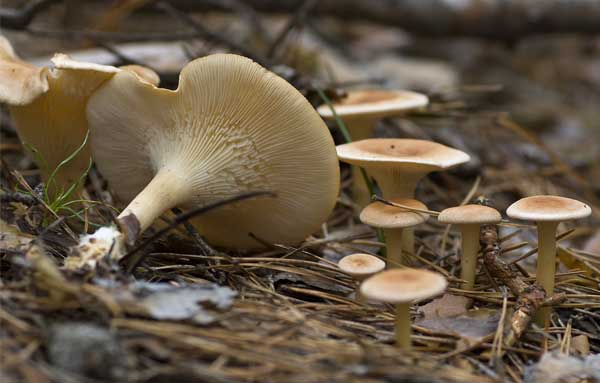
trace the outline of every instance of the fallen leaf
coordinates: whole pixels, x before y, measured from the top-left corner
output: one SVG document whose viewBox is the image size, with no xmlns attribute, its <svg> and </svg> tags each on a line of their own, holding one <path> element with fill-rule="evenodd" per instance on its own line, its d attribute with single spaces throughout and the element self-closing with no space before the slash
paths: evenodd
<svg viewBox="0 0 600 383">
<path fill-rule="evenodd" d="M 500 315 L 498 310 L 483 309 L 477 310 L 470 310 L 460 315 L 452 317 L 446 317 L 424 318 L 416 322 L 417 325 L 439 333 L 447 334 L 461 338 L 468 345 L 477 343 L 496 331 Z"/>
<path fill-rule="evenodd" d="M 425 315 L 423 319 L 441 318 L 457 316 L 466 313 L 471 301 L 468 297 L 449 294 L 445 294 L 440 298 L 436 299 L 420 307 L 421 312 Z"/>
</svg>

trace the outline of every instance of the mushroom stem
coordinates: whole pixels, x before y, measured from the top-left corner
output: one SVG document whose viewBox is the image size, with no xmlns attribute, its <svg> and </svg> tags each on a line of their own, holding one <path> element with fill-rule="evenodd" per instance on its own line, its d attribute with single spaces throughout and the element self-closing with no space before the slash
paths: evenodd
<svg viewBox="0 0 600 383">
<path fill-rule="evenodd" d="M 395 172 L 390 170 L 368 169 L 368 173 L 375 179 L 382 192 L 384 198 L 388 199 L 399 198 L 414 198 L 416 186 L 425 174 L 419 173 L 409 173 Z M 404 235 L 402 248 L 406 253 L 414 254 L 414 229 L 408 228 L 404 230 L 403 237 Z"/>
<path fill-rule="evenodd" d="M 410 303 L 401 303 L 396 305 L 395 339 L 397 347 L 407 351 L 411 350 L 411 331 L 410 308 Z"/>
<path fill-rule="evenodd" d="M 371 199 L 370 193 L 359 166 L 351 166 L 352 181 L 352 185 L 351 189 L 352 193 L 352 197 L 357 206 L 357 212 L 360 212 L 360 210 L 370 203 Z M 369 118 L 354 118 L 350 120 L 344 121 L 353 142 L 370 138 L 373 136 L 376 120 Z"/>
<path fill-rule="evenodd" d="M 480 247 L 479 242 L 479 238 L 480 224 L 466 224 L 464 225 L 460 225 L 462 240 L 461 274 L 461 279 L 465 280 L 466 282 L 462 284 L 462 288 L 468 290 L 473 288 L 476 276 L 477 256 Z"/>
<path fill-rule="evenodd" d="M 388 268 L 397 268 L 402 265 L 409 266 L 412 262 L 411 258 L 405 254 L 404 243 L 405 245 L 403 232 L 404 233 L 407 229 L 396 228 L 392 229 L 384 229 L 384 233 L 385 237 L 387 254 Z"/>
<path fill-rule="evenodd" d="M 401 169 L 393 170 L 382 168 L 369 167 L 367 171 L 377 182 L 377 183 L 380 188 L 384 198 L 388 199 L 399 198 L 414 198 L 415 189 L 419 181 L 423 178 L 424 173 L 406 172 Z"/>
<path fill-rule="evenodd" d="M 152 180 L 129 204 L 122 212 L 118 218 L 122 218 L 133 213 L 138 220 L 140 225 L 140 233 L 146 229 L 161 215 L 169 209 L 186 202 L 192 192 L 189 186 L 185 183 L 184 179 L 175 173 L 172 169 L 166 168 L 161 168 Z"/>
<path fill-rule="evenodd" d="M 547 296 L 551 296 L 554 290 L 556 263 L 556 230 L 559 222 L 549 221 L 537 222 L 538 234 L 538 254 L 536 276 L 536 282 L 542 286 L 546 292 Z M 549 318 L 551 311 L 549 307 L 540 307 L 535 317 L 536 323 L 540 326 L 545 326 Z"/>
</svg>

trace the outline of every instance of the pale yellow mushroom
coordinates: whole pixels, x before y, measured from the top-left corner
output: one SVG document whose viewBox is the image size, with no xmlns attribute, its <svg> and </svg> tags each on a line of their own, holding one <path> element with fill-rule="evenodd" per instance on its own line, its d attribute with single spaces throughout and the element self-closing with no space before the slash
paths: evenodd
<svg viewBox="0 0 600 383">
<path fill-rule="evenodd" d="M 502 219 L 501 214 L 493 208 L 481 205 L 470 204 L 470 205 L 459 206 L 445 209 L 439 213 L 438 220 L 439 222 L 458 225 L 461 232 L 462 239 L 461 274 L 461 279 L 467 281 L 461 286 L 465 289 L 472 289 L 474 285 L 476 274 L 477 260 L 477 256 L 480 246 L 479 242 L 480 226 L 483 224 L 492 224 L 499 223 Z"/>
<path fill-rule="evenodd" d="M 360 220 L 364 223 L 374 227 L 383 229 L 386 243 L 386 252 L 388 263 L 388 267 L 393 268 L 403 265 L 408 266 L 414 263 L 413 248 L 407 248 L 406 244 L 403 240 L 403 232 L 426 221 L 429 216 L 425 213 L 407 210 L 403 208 L 390 205 L 379 202 L 373 202 L 363 209 L 360 215 Z M 422 210 L 427 210 L 427 206 L 417 200 L 401 198 L 395 198 L 390 201 L 402 205 L 412 208 Z"/>
<path fill-rule="evenodd" d="M 92 149 L 97 165 L 118 198 L 128 204 L 119 217 L 121 221 L 131 215 L 136 216 L 142 231 L 149 227 L 159 216 L 175 206 L 186 208 L 200 206 L 250 191 L 269 191 L 276 194 L 278 198 L 255 198 L 216 210 L 194 219 L 193 223 L 211 244 L 231 248 L 255 248 L 261 246 L 250 234 L 271 243 L 297 244 L 320 227 L 334 207 L 339 189 L 339 168 L 332 137 L 323 121 L 304 97 L 286 81 L 246 58 L 229 54 L 216 54 L 192 61 L 182 70 L 178 89 L 174 91 L 158 88 L 138 81 L 130 73 L 120 72 L 102 86 L 90 99 L 87 110 L 91 133 Z"/>
<path fill-rule="evenodd" d="M 344 257 L 338 262 L 338 267 L 343 271 L 353 277 L 359 284 L 366 279 L 384 270 L 386 265 L 384 261 L 377 257 L 369 254 L 361 253 L 354 253 L 356 254 L 351 254 Z M 360 295 L 360 290 L 358 287 L 355 292 L 355 297 L 357 301 L 362 301 L 362 297 Z"/>
<path fill-rule="evenodd" d="M 116 67 L 76 61 L 63 54 L 57 54 L 52 60 L 54 68 L 36 67 L 18 58 L 8 40 L 0 35 L 0 102 L 7 104 L 19 137 L 28 149 L 35 152 L 33 157 L 40 169 L 43 181 L 48 182 L 51 174 L 56 173 L 48 186 L 51 196 L 68 189 L 79 181 L 90 165 L 90 152 L 88 144 L 83 146 L 88 129 L 85 113 L 85 107 L 89 97 L 102 83 L 122 70 Z M 150 78 L 139 77 L 142 80 L 157 83 L 158 79 L 157 75 L 149 69 L 132 65 L 129 70 L 134 69 L 145 72 Z M 74 153 L 78 153 L 67 162 L 62 163 Z"/>
<path fill-rule="evenodd" d="M 538 251 L 536 280 L 545 290 L 549 297 L 554 293 L 556 266 L 556 230 L 559 222 L 583 218 L 591 215 L 591 208 L 582 202 L 569 198 L 547 195 L 538 195 L 524 198 L 512 204 L 506 212 L 509 217 L 523 220 L 536 222 L 538 230 Z M 549 307 L 540 307 L 535 319 L 538 325 L 545 326 L 549 319 L 551 311 Z"/>
<path fill-rule="evenodd" d="M 406 351 L 411 350 L 411 333 L 410 304 L 415 301 L 432 298 L 444 292 L 447 286 L 447 281 L 443 276 L 435 272 L 421 269 L 404 268 L 387 270 L 373 276 L 363 282 L 360 288 L 361 294 L 367 299 L 381 302 L 394 304 L 396 308 L 395 335 L 396 346 Z"/>
<path fill-rule="evenodd" d="M 365 169 L 367 173 L 376 180 L 382 192 L 384 198 L 388 199 L 399 198 L 414 198 L 415 189 L 419 181 L 430 172 L 442 170 L 467 162 L 470 158 L 468 154 L 435 142 L 413 139 L 401 139 L 383 138 L 381 139 L 367 139 L 337 146 L 338 157 L 342 161 Z M 404 234 L 404 250 L 414 253 L 414 235 L 412 229 L 405 229 Z"/>
<path fill-rule="evenodd" d="M 375 127 L 377 122 L 384 118 L 403 115 L 408 111 L 424 107 L 428 104 L 428 99 L 424 94 L 402 90 L 368 89 L 350 90 L 346 97 L 332 104 L 336 113 L 344 122 L 353 141 L 357 141 L 373 137 Z M 360 210 L 370 202 L 369 192 L 358 167 L 353 167 L 352 172 L 353 179 L 352 190 L 354 200 Z M 334 120 L 334 115 L 329 105 L 325 104 L 316 109 L 322 117 L 330 120 Z"/>
</svg>

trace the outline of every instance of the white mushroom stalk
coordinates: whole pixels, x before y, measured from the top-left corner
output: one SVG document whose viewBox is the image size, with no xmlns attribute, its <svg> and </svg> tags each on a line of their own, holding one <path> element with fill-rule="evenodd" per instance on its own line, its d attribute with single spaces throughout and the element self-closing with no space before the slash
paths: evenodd
<svg viewBox="0 0 600 383">
<path fill-rule="evenodd" d="M 116 67 L 75 61 L 63 54 L 57 54 L 52 60 L 55 68 L 36 67 L 23 61 L 16 56 L 11 45 L 4 37 L 0 36 L 0 102 L 7 104 L 20 138 L 27 148 L 34 152 L 33 158 L 40 169 L 44 181 L 49 182 L 50 195 L 54 195 L 68 189 L 79 181 L 90 165 L 90 154 L 89 145 L 83 145 L 88 131 L 85 109 L 89 96 L 105 81 L 122 70 Z M 158 76 L 149 69 L 136 66 L 130 66 L 126 69 L 145 73 L 149 78 L 140 77 L 140 80 L 158 83 Z"/>
<path fill-rule="evenodd" d="M 373 137 L 376 125 L 383 118 L 401 115 L 409 111 L 426 106 L 429 99 L 424 95 L 419 93 L 401 90 L 368 90 L 355 90 L 349 91 L 347 96 L 332 105 L 336 113 L 344 122 L 353 141 L 357 141 Z M 353 198 L 360 209 L 370 202 L 369 192 L 358 167 L 352 167 L 353 181 L 352 188 Z M 324 104 L 317 109 L 321 116 L 327 119 L 334 119 L 334 115 L 329 105 Z"/>
<path fill-rule="evenodd" d="M 270 243 L 296 244 L 319 228 L 334 207 L 339 189 L 339 169 L 333 141 L 323 121 L 304 97 L 287 82 L 244 57 L 228 54 L 218 54 L 195 60 L 183 69 L 178 90 L 173 91 L 138 82 L 131 74 L 123 72 L 117 74 L 92 96 L 87 109 L 90 123 L 93 153 L 98 167 L 119 199 L 130 202 L 118 218 L 122 220 L 132 215 L 139 221 L 141 232 L 149 227 L 159 216 L 175 206 L 186 208 L 200 206 L 250 191 L 269 191 L 277 194 L 277 198 L 256 198 L 218 209 L 192 221 L 212 245 L 234 248 L 255 248 L 261 246 L 249 233 Z"/>
<path fill-rule="evenodd" d="M 591 208 L 582 202 L 568 198 L 556 196 L 541 195 L 524 198 L 512 204 L 507 210 L 507 215 L 512 218 L 536 222 L 538 230 L 538 254 L 536 276 L 536 282 L 542 286 L 549 297 L 554 291 L 556 268 L 556 230 L 559 222 L 583 218 L 591 215 Z M 547 326 L 552 310 L 548 307 L 542 307 L 538 310 L 535 320 L 539 326 Z"/>
</svg>

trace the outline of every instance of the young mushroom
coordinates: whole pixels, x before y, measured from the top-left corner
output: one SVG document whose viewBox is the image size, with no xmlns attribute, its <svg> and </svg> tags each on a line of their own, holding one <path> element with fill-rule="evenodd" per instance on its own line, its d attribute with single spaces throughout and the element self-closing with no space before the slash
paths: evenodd
<svg viewBox="0 0 600 383">
<path fill-rule="evenodd" d="M 90 165 L 90 151 L 88 145 L 83 146 L 88 129 L 85 113 L 85 106 L 90 95 L 105 81 L 122 70 L 116 67 L 75 61 L 62 54 L 57 54 L 52 60 L 54 68 L 36 67 L 18 58 L 8 40 L 0 35 L 0 102 L 7 104 L 18 134 L 21 140 L 27 148 L 35 152 L 34 159 L 40 169 L 43 181 L 48 182 L 51 174 L 56 170 L 49 189 L 52 196 L 76 184 Z M 135 71 L 141 81 L 148 81 L 154 84 L 158 84 L 158 75 L 149 69 L 134 65 L 124 68 L 129 71 Z M 79 147 L 83 147 L 69 162 L 62 162 L 77 151 Z"/>
<path fill-rule="evenodd" d="M 512 204 L 507 210 L 507 215 L 512 218 L 536 222 L 538 231 L 538 251 L 536 280 L 545 290 L 548 296 L 552 295 L 554 291 L 556 264 L 556 230 L 559 222 L 583 218 L 591 215 L 591 208 L 582 202 L 569 198 L 547 195 L 540 195 L 524 198 Z M 549 318 L 551 312 L 549 307 L 541 307 L 535 319 L 539 326 L 545 326 Z"/>
<path fill-rule="evenodd" d="M 401 90 L 368 89 L 349 91 L 346 97 L 332 104 L 336 114 L 344 121 L 353 142 L 373 137 L 375 127 L 378 121 L 387 117 L 399 116 L 411 110 L 426 106 L 429 100 L 424 94 Z M 358 168 L 354 167 L 352 171 L 353 181 L 352 187 L 353 199 L 361 209 L 370 202 L 369 192 Z M 316 109 L 322 117 L 330 120 L 334 119 L 334 115 L 329 105 L 324 104 Z"/>
<path fill-rule="evenodd" d="M 369 277 L 378 273 L 385 269 L 385 262 L 373 255 L 362 253 L 356 253 L 343 257 L 338 263 L 338 267 L 343 271 L 351 276 L 360 283 L 363 281 Z M 358 301 L 362 300 L 360 296 L 360 284 L 359 285 L 356 290 L 355 295 L 356 300 Z"/>
<path fill-rule="evenodd" d="M 418 182 L 430 172 L 442 170 L 467 162 L 470 158 L 468 154 L 441 144 L 424 140 L 383 138 L 385 139 L 367 139 L 337 146 L 337 153 L 340 160 L 353 165 L 364 168 L 368 174 L 376 180 L 385 199 L 402 198 L 414 198 L 414 193 Z M 404 231 L 405 249 L 410 252 L 414 252 L 414 236 L 412 230 L 408 229 Z"/>
<path fill-rule="evenodd" d="M 407 244 L 404 240 L 403 231 L 425 222 L 429 218 L 427 214 L 417 211 L 413 211 L 379 202 L 373 202 L 363 209 L 360 215 L 360 221 L 375 228 L 383 228 L 386 242 L 388 267 L 393 268 L 402 265 L 410 265 L 414 263 L 414 258 L 410 255 L 413 253 L 412 242 Z M 419 201 L 411 199 L 401 198 L 395 198 L 390 201 L 401 205 L 420 210 L 427 210 L 427 207 Z"/>
<path fill-rule="evenodd" d="M 411 349 L 411 333 L 410 304 L 415 301 L 432 298 L 444 292 L 447 286 L 447 281 L 443 276 L 435 272 L 422 269 L 403 268 L 405 269 L 397 269 L 387 270 L 373 276 L 362 283 L 360 289 L 361 295 L 367 299 L 382 302 L 396 304 L 395 338 L 397 346 L 407 351 Z"/>
<path fill-rule="evenodd" d="M 466 281 L 462 286 L 463 289 L 472 289 L 474 285 L 476 274 L 477 260 L 477 256 L 480 246 L 479 240 L 480 228 L 481 224 L 490 224 L 499 223 L 502 219 L 501 214 L 493 208 L 481 205 L 472 204 L 468 205 L 460 206 L 445 209 L 438 215 L 438 221 L 447 224 L 454 224 L 458 225 L 461 232 L 462 241 L 461 274 L 461 279 Z"/>
<path fill-rule="evenodd" d="M 250 191 L 268 191 L 276 194 L 278 198 L 255 198 L 224 207 L 191 220 L 212 245 L 244 249 L 261 246 L 249 233 L 268 243 L 296 244 L 321 226 L 335 205 L 339 187 L 339 167 L 332 138 L 323 121 L 305 98 L 286 81 L 244 57 L 231 54 L 217 54 L 191 61 L 181 72 L 178 90 L 172 91 L 138 81 L 131 73 L 119 72 L 91 97 L 87 109 L 92 141 L 92 150 L 98 167 L 119 199 L 130 202 L 118 218 L 122 222 L 133 216 L 139 223 L 139 232 L 145 231 L 161 214 L 176 206 L 187 208 L 203 205 Z"/>
</svg>

